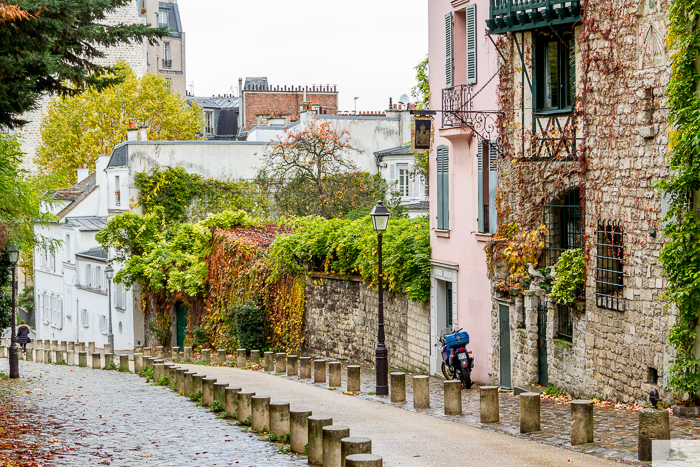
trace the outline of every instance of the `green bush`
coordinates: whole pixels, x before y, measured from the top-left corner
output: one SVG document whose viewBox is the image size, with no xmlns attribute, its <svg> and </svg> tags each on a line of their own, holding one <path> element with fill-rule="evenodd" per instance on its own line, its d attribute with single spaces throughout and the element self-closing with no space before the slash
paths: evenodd
<svg viewBox="0 0 700 467">
<path fill-rule="evenodd" d="M 234 305 L 229 309 L 229 313 L 227 318 L 229 329 L 235 329 L 239 348 L 252 349 L 260 350 L 262 352 L 268 350 L 267 340 L 265 326 L 266 318 L 264 310 L 256 302 L 250 301 Z"/>
<path fill-rule="evenodd" d="M 210 405 L 210 411 L 212 412 L 219 413 L 224 412 L 225 407 L 224 406 L 220 401 L 216 400 L 214 400 Z"/>
<path fill-rule="evenodd" d="M 166 376 L 164 376 L 157 380 L 154 384 L 158 386 L 169 386 L 170 382 L 169 378 Z"/>
<path fill-rule="evenodd" d="M 193 343 L 194 347 L 202 347 L 209 344 L 209 337 L 207 333 L 205 328 L 201 327 L 195 327 L 192 332 L 193 332 Z"/>
<path fill-rule="evenodd" d="M 585 280 L 585 259 L 582 249 L 572 249 L 563 251 L 555 267 L 555 278 L 552 285 L 551 299 L 557 303 L 569 305 L 574 305 L 577 298 L 581 293 Z"/>
</svg>

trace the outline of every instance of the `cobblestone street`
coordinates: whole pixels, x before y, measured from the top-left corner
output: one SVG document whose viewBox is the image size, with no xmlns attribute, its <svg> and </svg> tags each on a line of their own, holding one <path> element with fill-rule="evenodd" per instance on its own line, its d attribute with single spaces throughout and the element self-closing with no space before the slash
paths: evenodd
<svg viewBox="0 0 700 467">
<path fill-rule="evenodd" d="M 144 379 L 135 375 L 59 365 L 47 365 L 20 361 L 21 379 L 17 381 L 12 394 L 0 394 L 1 398 L 15 406 L 30 409 L 27 415 L 37 427 L 41 422 L 40 440 L 43 447 L 57 454 L 45 465 L 90 466 L 110 465 L 115 466 L 284 466 L 308 465 L 305 459 L 277 452 L 278 446 L 265 441 L 224 420 L 219 420 L 212 414 L 168 389 L 147 384 Z M 9 372 L 8 359 L 0 359 L 0 371 Z"/>
</svg>

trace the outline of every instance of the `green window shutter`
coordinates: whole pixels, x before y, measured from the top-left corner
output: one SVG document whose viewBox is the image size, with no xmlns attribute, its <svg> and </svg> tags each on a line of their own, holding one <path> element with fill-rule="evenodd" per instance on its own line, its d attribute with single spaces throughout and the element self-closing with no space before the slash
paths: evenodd
<svg viewBox="0 0 700 467">
<path fill-rule="evenodd" d="M 437 177 L 438 189 L 437 212 L 437 228 L 443 230 L 449 230 L 449 167 L 448 146 L 441 145 L 437 149 Z"/>
<path fill-rule="evenodd" d="M 490 233 L 494 234 L 496 233 L 497 225 L 496 194 L 498 185 L 497 172 L 497 159 L 498 151 L 497 140 L 492 140 L 489 145 L 489 227 Z"/>
<path fill-rule="evenodd" d="M 465 11 L 466 15 L 466 53 L 467 75 L 467 84 L 477 84 L 477 25 L 476 4 L 472 4 L 467 6 Z"/>
<path fill-rule="evenodd" d="M 453 49 L 453 17 L 451 12 L 445 16 L 446 53 L 446 87 L 449 88 L 453 87 L 453 74 L 454 70 Z"/>
<path fill-rule="evenodd" d="M 481 140 L 478 141 L 477 164 L 478 194 L 478 232 L 484 232 L 485 226 L 484 210 L 483 187 L 483 144 Z"/>
</svg>

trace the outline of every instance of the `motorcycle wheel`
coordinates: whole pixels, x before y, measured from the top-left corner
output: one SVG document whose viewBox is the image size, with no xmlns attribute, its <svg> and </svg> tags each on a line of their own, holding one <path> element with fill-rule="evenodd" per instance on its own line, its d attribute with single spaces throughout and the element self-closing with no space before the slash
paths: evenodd
<svg viewBox="0 0 700 467">
<path fill-rule="evenodd" d="M 442 371 L 443 375 L 447 380 L 451 380 L 455 379 L 455 375 L 450 370 L 452 369 L 447 366 L 445 362 L 443 362 L 442 365 Z"/>
<path fill-rule="evenodd" d="M 473 383 L 470 376 L 470 371 L 464 371 L 463 369 L 462 373 L 463 377 L 461 378 L 462 384 L 465 389 L 469 389 L 472 387 Z"/>
</svg>

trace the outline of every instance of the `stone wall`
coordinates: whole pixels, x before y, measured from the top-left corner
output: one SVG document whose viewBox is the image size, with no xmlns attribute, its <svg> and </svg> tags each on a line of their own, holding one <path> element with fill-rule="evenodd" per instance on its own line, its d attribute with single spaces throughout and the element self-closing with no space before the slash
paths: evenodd
<svg viewBox="0 0 700 467">
<path fill-rule="evenodd" d="M 377 292 L 367 287 L 358 278 L 342 279 L 330 276 L 314 274 L 307 278 L 305 316 L 305 354 L 354 362 L 373 363 L 377 339 Z M 390 367 L 428 372 L 430 351 L 429 304 L 412 301 L 392 293 L 384 292 L 384 305 L 386 343 Z"/>
</svg>

